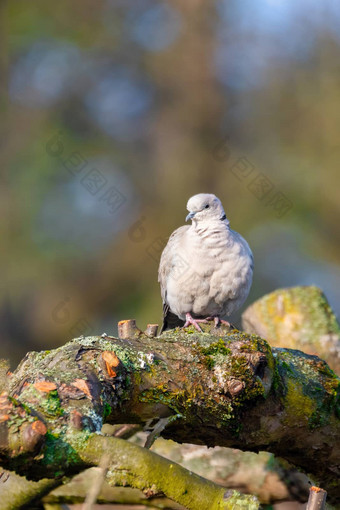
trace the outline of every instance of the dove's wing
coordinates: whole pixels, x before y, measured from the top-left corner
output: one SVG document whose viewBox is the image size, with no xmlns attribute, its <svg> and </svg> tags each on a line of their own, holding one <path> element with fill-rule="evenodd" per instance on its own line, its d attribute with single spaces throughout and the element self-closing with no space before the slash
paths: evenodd
<svg viewBox="0 0 340 510">
<path fill-rule="evenodd" d="M 160 284 L 161 292 L 163 303 L 163 325 L 161 331 L 174 328 L 178 326 L 183 326 L 184 322 L 171 312 L 167 299 L 167 280 L 170 273 L 174 268 L 176 259 L 177 247 L 182 241 L 182 240 L 190 226 L 186 225 L 175 230 L 171 235 L 166 246 L 163 251 L 161 256 L 158 275 L 158 280 Z"/>
</svg>

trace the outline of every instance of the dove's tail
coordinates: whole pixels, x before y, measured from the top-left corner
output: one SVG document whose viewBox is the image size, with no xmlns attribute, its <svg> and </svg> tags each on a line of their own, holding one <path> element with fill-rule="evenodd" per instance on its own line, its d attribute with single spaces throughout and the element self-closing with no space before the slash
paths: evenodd
<svg viewBox="0 0 340 510">
<path fill-rule="evenodd" d="M 165 304 L 163 306 L 163 324 L 161 329 L 161 333 L 167 330 L 174 329 L 177 327 L 181 327 L 183 326 L 185 322 L 172 312 L 170 310 L 169 305 Z"/>
</svg>

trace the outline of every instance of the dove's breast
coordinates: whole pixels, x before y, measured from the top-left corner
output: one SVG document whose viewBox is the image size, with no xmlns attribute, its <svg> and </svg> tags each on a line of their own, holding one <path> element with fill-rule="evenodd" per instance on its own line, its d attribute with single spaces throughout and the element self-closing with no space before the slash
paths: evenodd
<svg viewBox="0 0 340 510">
<path fill-rule="evenodd" d="M 167 300 L 172 311 L 183 320 L 187 311 L 198 317 L 211 315 L 228 316 L 235 312 L 243 303 L 248 295 L 252 281 L 252 274 L 253 264 L 251 251 L 246 241 L 237 233 L 231 230 L 204 232 L 200 235 L 189 231 L 185 241 L 178 246 L 173 261 L 173 268 L 169 275 L 167 283 Z"/>
</svg>

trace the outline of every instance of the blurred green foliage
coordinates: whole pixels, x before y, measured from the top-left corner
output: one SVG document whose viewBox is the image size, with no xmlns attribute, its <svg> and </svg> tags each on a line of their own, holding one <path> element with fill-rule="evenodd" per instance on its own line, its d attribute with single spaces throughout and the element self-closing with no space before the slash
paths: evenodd
<svg viewBox="0 0 340 510">
<path fill-rule="evenodd" d="M 257 4 L 207 0 L 181 2 L 78 0 L 52 4 L 42 1 L 0 1 L 0 58 L 1 152 L 2 160 L 1 217 L 3 284 L 0 299 L 1 329 L 1 355 L 17 362 L 27 350 L 52 348 L 81 333 L 115 333 L 118 319 L 136 318 L 140 327 L 161 320 L 161 301 L 157 280 L 158 261 L 162 247 L 173 230 L 185 222 L 187 198 L 198 192 L 213 192 L 221 198 L 232 227 L 245 235 L 255 254 L 255 280 L 249 301 L 280 286 L 306 284 L 321 285 L 337 313 L 340 290 L 339 220 L 340 46 L 340 7 L 333 2 L 323 2 L 322 10 L 313 0 L 305 0 L 297 6 L 292 2 L 261 0 Z M 57 136 L 63 148 L 59 155 L 51 150 L 51 139 Z"/>
</svg>

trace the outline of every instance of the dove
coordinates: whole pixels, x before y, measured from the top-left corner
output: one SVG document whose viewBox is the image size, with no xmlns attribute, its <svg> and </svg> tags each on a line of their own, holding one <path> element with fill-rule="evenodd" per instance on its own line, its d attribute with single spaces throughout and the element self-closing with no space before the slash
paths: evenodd
<svg viewBox="0 0 340 510">
<path fill-rule="evenodd" d="M 191 220 L 191 225 L 181 226 L 172 233 L 161 255 L 158 275 L 163 303 L 163 324 L 162 331 L 173 328 L 184 323 L 184 328 L 192 324 L 198 331 L 202 331 L 199 325 L 213 319 L 216 327 L 223 323 L 230 326 L 229 322 L 222 318 L 230 316 L 240 308 L 248 296 L 252 282 L 253 270 L 253 257 L 251 249 L 245 239 L 238 233 L 230 228 L 228 220 L 221 202 L 214 194 L 201 193 L 191 197 L 187 204 L 188 214 L 185 221 Z"/>
</svg>

